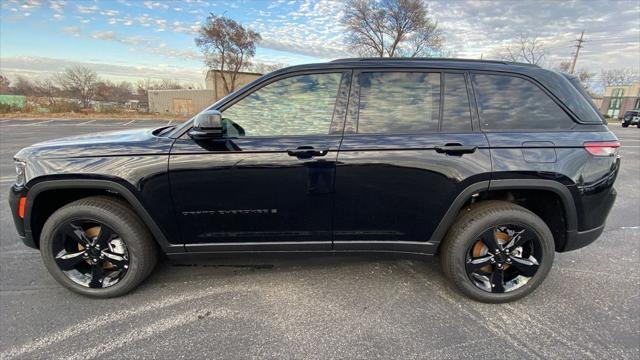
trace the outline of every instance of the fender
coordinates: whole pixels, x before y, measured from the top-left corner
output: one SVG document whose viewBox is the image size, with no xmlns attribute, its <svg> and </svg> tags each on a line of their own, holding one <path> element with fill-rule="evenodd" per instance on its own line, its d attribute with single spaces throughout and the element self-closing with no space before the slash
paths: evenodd
<svg viewBox="0 0 640 360">
<path fill-rule="evenodd" d="M 575 202 L 570 190 L 567 186 L 557 181 L 544 179 L 502 179 L 498 180 L 490 180 L 489 190 L 546 190 L 551 191 L 557 194 L 563 203 L 566 218 L 567 230 L 569 232 L 577 230 L 577 212 Z"/>
<path fill-rule="evenodd" d="M 498 190 L 544 190 L 551 191 L 559 196 L 563 204 L 565 212 L 567 228 L 567 233 L 575 232 L 577 228 L 577 212 L 573 197 L 568 187 L 556 181 L 543 179 L 506 179 L 502 180 L 497 180 L 483 181 L 470 185 L 461 192 L 452 203 L 437 227 L 428 243 L 436 245 L 440 243 L 455 220 L 462 208 L 468 201 L 474 193 L 485 191 Z"/>
<path fill-rule="evenodd" d="M 165 235 L 133 192 L 123 185 L 113 180 L 87 179 L 66 179 L 62 180 L 44 180 L 35 184 L 29 188 L 27 195 L 27 199 L 25 211 L 24 225 L 26 234 L 31 234 L 31 215 L 32 207 L 38 195 L 42 192 L 47 190 L 62 189 L 87 189 L 106 190 L 114 192 L 122 196 L 129 204 L 149 229 L 157 241 L 163 252 L 184 252 L 184 245 L 170 244 Z"/>
</svg>

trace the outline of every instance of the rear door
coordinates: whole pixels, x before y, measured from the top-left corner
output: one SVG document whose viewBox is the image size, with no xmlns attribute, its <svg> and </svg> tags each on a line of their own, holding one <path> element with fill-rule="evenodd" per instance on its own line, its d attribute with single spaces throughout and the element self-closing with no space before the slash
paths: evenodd
<svg viewBox="0 0 640 360">
<path fill-rule="evenodd" d="M 224 138 L 204 141 L 192 139 L 186 135 L 176 141 L 171 152 L 169 167 L 173 199 L 187 249 L 207 250 L 244 249 L 250 244 L 255 249 L 278 249 L 269 244 L 295 241 L 303 249 L 331 249 L 331 224 L 335 163 L 346 112 L 346 101 L 351 77 L 350 70 L 286 75 L 250 90 L 232 104 L 221 109 L 224 119 L 234 126 L 228 126 Z"/>
<path fill-rule="evenodd" d="M 355 73 L 344 136 L 340 149 L 336 171 L 336 200 L 334 222 L 334 249 L 388 249 L 412 251 L 425 251 L 436 245 L 429 242 L 448 209 L 461 192 L 474 183 L 488 184 L 491 166 L 486 138 L 474 123 L 465 73 L 422 70 L 363 70 Z"/>
</svg>

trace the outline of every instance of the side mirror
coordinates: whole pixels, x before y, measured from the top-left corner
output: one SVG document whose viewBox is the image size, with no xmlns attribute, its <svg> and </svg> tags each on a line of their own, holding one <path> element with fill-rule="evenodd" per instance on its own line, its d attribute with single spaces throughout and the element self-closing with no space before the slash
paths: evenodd
<svg viewBox="0 0 640 360">
<path fill-rule="evenodd" d="M 218 110 L 207 110 L 197 115 L 193 122 L 193 127 L 189 132 L 189 136 L 196 140 L 210 139 L 215 138 L 223 138 L 222 115 Z"/>
</svg>

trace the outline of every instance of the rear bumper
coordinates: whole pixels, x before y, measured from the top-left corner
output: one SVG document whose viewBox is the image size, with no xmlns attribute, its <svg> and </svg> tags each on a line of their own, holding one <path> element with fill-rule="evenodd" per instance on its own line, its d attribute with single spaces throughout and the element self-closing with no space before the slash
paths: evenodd
<svg viewBox="0 0 640 360">
<path fill-rule="evenodd" d="M 585 231 L 571 231 L 567 232 L 567 236 L 566 241 L 564 247 L 560 252 L 572 251 L 586 246 L 590 244 L 596 240 L 600 236 L 604 230 L 606 224 L 604 224 L 596 228 Z"/>
<path fill-rule="evenodd" d="M 37 248 L 36 244 L 30 231 L 25 231 L 24 221 L 18 214 L 19 202 L 21 197 L 26 196 L 26 189 L 22 188 L 20 189 L 16 189 L 15 186 L 12 186 L 9 193 L 9 205 L 12 216 L 16 230 L 22 242 L 27 246 L 33 248 Z"/>
</svg>

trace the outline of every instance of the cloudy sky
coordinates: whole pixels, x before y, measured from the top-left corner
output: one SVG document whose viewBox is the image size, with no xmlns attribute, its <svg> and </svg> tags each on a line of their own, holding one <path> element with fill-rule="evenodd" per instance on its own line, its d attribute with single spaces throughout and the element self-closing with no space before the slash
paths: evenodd
<svg viewBox="0 0 640 360">
<path fill-rule="evenodd" d="M 343 41 L 343 31 L 339 24 L 343 2 L 330 0 L 196 0 L 174 1 L 113 0 L 109 1 L 53 0 L 1 0 L 0 5 L 0 71 L 11 77 L 22 74 L 38 77 L 46 76 L 67 66 L 81 64 L 95 68 L 101 76 L 114 79 L 151 78 L 167 78 L 202 84 L 204 67 L 201 55 L 194 43 L 194 33 L 210 12 L 230 17 L 261 33 L 263 40 L 259 45 L 255 61 L 267 63 L 299 64 L 352 56 Z M 447 48 L 458 57 L 487 59 L 496 56 L 499 50 L 522 33 L 538 37 L 547 48 L 546 65 L 552 67 L 564 59 L 569 59 L 574 51 L 573 42 L 584 29 L 586 41 L 577 66 L 597 73 L 604 68 L 640 68 L 640 1 L 591 0 L 577 1 L 515 1 L 448 0 L 444 1 L 427 1 L 432 17 L 444 31 Z"/>
</svg>

